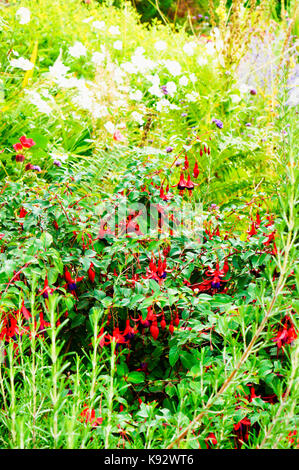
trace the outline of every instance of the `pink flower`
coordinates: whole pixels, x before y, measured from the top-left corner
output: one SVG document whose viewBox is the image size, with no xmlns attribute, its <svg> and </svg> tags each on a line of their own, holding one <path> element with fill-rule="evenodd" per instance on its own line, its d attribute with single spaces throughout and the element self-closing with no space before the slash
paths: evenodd
<svg viewBox="0 0 299 470">
<path fill-rule="evenodd" d="M 22 150 L 23 148 L 22 144 L 18 142 L 17 143 L 13 145 L 14 150 L 17 152 Z"/>
<path fill-rule="evenodd" d="M 123 136 L 119 130 L 116 130 L 113 135 L 113 139 L 116 141 L 119 141 L 120 142 L 124 141 L 125 137 Z"/>
<path fill-rule="evenodd" d="M 30 148 L 35 145 L 35 142 L 30 138 L 26 138 L 26 136 L 23 136 L 19 139 L 21 143 L 24 148 Z"/>
</svg>

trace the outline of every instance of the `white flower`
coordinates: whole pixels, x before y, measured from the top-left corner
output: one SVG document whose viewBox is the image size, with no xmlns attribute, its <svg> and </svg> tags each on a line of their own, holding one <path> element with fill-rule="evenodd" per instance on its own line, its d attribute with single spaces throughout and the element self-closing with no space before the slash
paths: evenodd
<svg viewBox="0 0 299 470">
<path fill-rule="evenodd" d="M 177 89 L 177 88 L 176 84 L 172 81 L 171 82 L 167 82 L 166 87 L 167 91 L 171 97 L 173 97 Z"/>
<path fill-rule="evenodd" d="M 60 53 L 58 57 L 53 65 L 49 67 L 49 73 L 51 78 L 55 79 L 59 79 L 62 77 L 64 77 L 69 70 L 70 69 L 69 67 L 64 65 L 61 60 L 62 51 L 60 51 Z"/>
<path fill-rule="evenodd" d="M 19 68 L 25 71 L 31 70 L 34 66 L 34 64 L 30 61 L 29 60 L 22 57 L 21 57 L 17 59 L 11 59 L 10 64 L 10 66 L 15 68 Z"/>
<path fill-rule="evenodd" d="M 122 50 L 123 45 L 121 40 L 118 40 L 114 42 L 113 47 L 114 49 L 118 50 Z"/>
<path fill-rule="evenodd" d="M 53 159 L 54 160 L 58 160 L 62 162 L 64 162 L 68 159 L 68 155 L 64 153 L 50 153 L 50 155 Z"/>
<path fill-rule="evenodd" d="M 164 41 L 161 40 L 157 41 L 154 45 L 155 49 L 158 51 L 163 51 L 167 49 L 167 43 Z"/>
<path fill-rule="evenodd" d="M 181 74 L 181 66 L 177 61 L 167 60 L 163 62 L 164 63 L 169 73 L 175 77 Z"/>
<path fill-rule="evenodd" d="M 103 21 L 99 21 L 97 20 L 92 23 L 92 27 L 95 29 L 102 30 L 105 28 L 105 22 Z"/>
<path fill-rule="evenodd" d="M 117 26 L 111 26 L 108 31 L 111 35 L 119 35 L 120 33 L 119 27 Z"/>
<path fill-rule="evenodd" d="M 246 84 L 242 83 L 244 84 L 240 84 L 239 88 L 238 88 L 241 94 L 245 94 L 249 92 L 250 91 L 250 87 Z"/>
<path fill-rule="evenodd" d="M 192 93 L 187 93 L 186 95 L 186 99 L 191 102 L 196 102 L 199 97 L 199 94 L 195 92 L 190 92 Z"/>
<path fill-rule="evenodd" d="M 196 48 L 197 44 L 194 42 L 188 42 L 183 45 L 183 50 L 188 56 L 192 56 L 194 53 L 194 49 Z"/>
<path fill-rule="evenodd" d="M 163 110 L 168 111 L 168 109 L 166 108 L 170 107 L 171 103 L 166 99 L 164 98 L 162 99 L 156 103 L 156 108 L 159 112 Z"/>
<path fill-rule="evenodd" d="M 96 65 L 102 65 L 105 59 L 105 53 L 96 51 L 92 53 L 91 61 Z"/>
<path fill-rule="evenodd" d="M 49 115 L 52 111 L 51 107 L 49 105 L 46 101 L 42 99 L 39 93 L 34 91 L 26 91 L 26 94 L 29 102 L 36 106 L 39 111 L 40 112 Z"/>
<path fill-rule="evenodd" d="M 216 50 L 213 43 L 212 42 L 208 42 L 206 45 L 206 52 L 208 55 L 212 55 L 216 53 Z"/>
<path fill-rule="evenodd" d="M 104 126 L 107 131 L 108 132 L 112 134 L 115 132 L 116 128 L 114 124 L 110 121 L 108 121 L 108 122 L 104 124 Z"/>
<path fill-rule="evenodd" d="M 208 61 L 205 57 L 199 56 L 198 55 L 197 60 L 198 65 L 202 66 L 207 64 L 208 62 Z"/>
<path fill-rule="evenodd" d="M 142 100 L 143 94 L 140 90 L 135 90 L 137 91 L 132 91 L 129 96 L 131 100 L 138 101 Z"/>
<path fill-rule="evenodd" d="M 86 47 L 80 42 L 78 41 L 76 41 L 74 45 L 70 47 L 68 51 L 71 56 L 75 58 L 78 58 L 82 56 L 85 56 L 87 51 Z"/>
<path fill-rule="evenodd" d="M 133 112 L 132 112 L 131 116 L 134 121 L 135 121 L 140 125 L 142 125 L 144 123 L 143 116 L 139 113 L 135 111 Z"/>
<path fill-rule="evenodd" d="M 231 94 L 230 97 L 232 101 L 232 103 L 235 103 L 236 104 L 240 102 L 242 98 L 239 95 L 235 94 Z"/>
<path fill-rule="evenodd" d="M 194 84 L 197 80 L 197 78 L 195 74 L 193 73 L 192 72 L 189 76 L 192 83 Z"/>
<path fill-rule="evenodd" d="M 17 10 L 16 15 L 18 19 L 18 20 L 21 25 L 26 24 L 30 22 L 30 14 L 31 16 L 30 10 L 24 7 L 22 7 Z"/>
<path fill-rule="evenodd" d="M 179 84 L 182 86 L 187 86 L 189 81 L 187 77 L 186 76 L 182 76 L 179 80 Z"/>
</svg>

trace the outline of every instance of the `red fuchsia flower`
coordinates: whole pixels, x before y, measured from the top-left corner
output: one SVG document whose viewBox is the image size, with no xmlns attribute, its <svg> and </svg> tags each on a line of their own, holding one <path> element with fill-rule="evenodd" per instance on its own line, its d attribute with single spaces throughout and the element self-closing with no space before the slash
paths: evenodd
<svg viewBox="0 0 299 470">
<path fill-rule="evenodd" d="M 174 332 L 174 329 L 173 320 L 171 320 L 169 327 L 169 331 L 172 336 Z"/>
<path fill-rule="evenodd" d="M 55 290 L 54 288 L 50 288 L 48 283 L 48 279 L 46 276 L 44 283 L 44 288 L 41 290 L 40 294 L 46 299 L 48 299 L 50 293 L 50 296 L 54 291 Z"/>
<path fill-rule="evenodd" d="M 213 447 L 217 445 L 217 439 L 214 433 L 210 432 L 206 438 L 205 437 L 205 441 L 207 449 L 208 449 L 212 448 L 210 446 L 212 445 Z"/>
<path fill-rule="evenodd" d="M 77 278 L 74 280 L 71 275 L 67 268 L 65 268 L 64 276 L 67 283 L 67 287 L 69 291 L 74 292 L 77 288 L 77 283 L 84 279 L 84 276 Z"/>
<path fill-rule="evenodd" d="M 193 175 L 195 179 L 196 178 L 199 176 L 199 171 L 198 162 L 196 161 L 193 171 Z"/>
<path fill-rule="evenodd" d="M 186 184 L 186 189 L 190 191 L 194 190 L 194 188 L 196 184 L 197 183 L 192 182 L 191 179 L 190 174 L 189 172 L 188 177 Z"/>
<path fill-rule="evenodd" d="M 84 408 L 80 415 L 81 418 L 80 419 L 81 422 L 85 422 L 85 424 L 92 424 L 90 425 L 94 428 L 103 423 L 103 418 L 101 417 L 96 418 L 95 415 L 95 411 L 94 409 L 90 409 L 85 403 Z"/>
<path fill-rule="evenodd" d="M 24 300 L 22 300 L 22 302 L 21 309 L 17 312 L 21 312 L 27 321 L 28 320 L 31 318 L 31 314 L 27 308 L 26 308 L 24 304 Z"/>
<path fill-rule="evenodd" d="M 187 155 L 185 155 L 184 164 L 183 170 L 186 171 L 188 170 L 189 166 L 189 161 Z"/>
<path fill-rule="evenodd" d="M 257 234 L 257 232 L 256 227 L 254 222 L 252 222 L 250 230 L 247 231 L 248 237 L 247 237 L 248 239 L 253 236 Z"/>
<path fill-rule="evenodd" d="M 179 183 L 176 185 L 174 186 L 178 186 L 177 187 L 180 191 L 184 191 L 186 187 L 187 182 L 186 182 L 184 178 L 184 174 L 185 173 L 181 172 Z"/>
<path fill-rule="evenodd" d="M 24 162 L 25 158 L 26 157 L 22 154 L 18 154 L 15 156 L 16 162 Z"/>
<path fill-rule="evenodd" d="M 166 326 L 166 323 L 164 314 L 163 313 L 162 319 L 160 323 L 161 329 L 164 330 L 165 330 Z"/>
<path fill-rule="evenodd" d="M 157 322 L 157 319 L 155 318 L 151 326 L 150 327 L 150 332 L 154 340 L 158 340 L 157 339 L 159 335 L 159 330 Z"/>
<path fill-rule="evenodd" d="M 130 326 L 130 320 L 128 317 L 126 321 L 126 326 L 124 332 L 123 330 L 123 335 L 126 341 L 133 339 L 137 332 L 138 331 L 136 325 L 134 328 Z"/>
<path fill-rule="evenodd" d="M 291 344 L 296 340 L 297 336 L 297 334 L 294 326 L 290 317 L 286 316 L 282 327 L 277 333 L 275 337 L 272 340 L 277 343 L 277 352 L 287 344 Z"/>
<path fill-rule="evenodd" d="M 91 282 L 94 283 L 95 279 L 95 275 L 94 264 L 92 263 L 90 263 L 90 266 L 88 270 L 88 277 Z"/>
<path fill-rule="evenodd" d="M 115 342 L 117 346 L 118 345 L 123 344 L 127 344 L 128 341 L 126 341 L 123 334 L 121 333 L 119 328 L 117 327 L 115 328 L 114 328 L 112 336 L 110 335 L 106 335 L 108 339 L 105 343 L 106 345 L 112 343 L 110 342 Z"/>
<path fill-rule="evenodd" d="M 248 443 L 249 433 L 249 432 L 251 425 L 251 421 L 246 418 L 241 419 L 238 423 L 234 425 L 234 429 L 236 436 L 235 441 L 237 445 L 238 449 L 240 449 L 244 443 Z"/>
<path fill-rule="evenodd" d="M 26 138 L 26 136 L 23 136 L 19 139 L 21 143 L 24 148 L 28 148 L 28 149 L 35 145 L 35 142 L 30 138 Z"/>
</svg>

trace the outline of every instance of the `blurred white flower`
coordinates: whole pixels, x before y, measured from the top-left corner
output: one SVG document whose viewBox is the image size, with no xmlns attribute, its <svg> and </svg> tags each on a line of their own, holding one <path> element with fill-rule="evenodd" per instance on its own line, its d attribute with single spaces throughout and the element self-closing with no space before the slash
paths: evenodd
<svg viewBox="0 0 299 470">
<path fill-rule="evenodd" d="M 199 96 L 200 95 L 196 92 L 190 92 L 192 93 L 187 93 L 186 95 L 186 99 L 191 102 L 196 102 L 198 100 Z"/>
<path fill-rule="evenodd" d="M 240 85 L 238 89 L 239 89 L 240 93 L 245 94 L 249 92 L 250 91 L 250 87 L 246 84 L 242 83 L 244 84 L 240 84 Z"/>
<path fill-rule="evenodd" d="M 34 66 L 34 64 L 30 61 L 29 60 L 22 57 L 17 58 L 19 59 L 11 59 L 10 64 L 10 66 L 15 68 L 19 68 L 25 71 L 31 70 Z"/>
<path fill-rule="evenodd" d="M 179 84 L 182 86 L 187 86 L 189 81 L 187 77 L 186 76 L 182 76 L 179 80 Z"/>
<path fill-rule="evenodd" d="M 235 94 L 231 94 L 230 96 L 232 103 L 238 104 L 241 100 L 242 99 L 239 95 Z"/>
<path fill-rule="evenodd" d="M 26 91 L 26 95 L 29 102 L 37 107 L 38 111 L 47 115 L 51 114 L 52 110 L 52 109 L 46 101 L 42 99 L 39 93 L 31 90 L 30 91 Z"/>
<path fill-rule="evenodd" d="M 197 60 L 198 65 L 202 66 L 207 64 L 208 62 L 208 61 L 205 57 L 201 56 L 199 56 L 198 55 Z"/>
<path fill-rule="evenodd" d="M 167 60 L 163 62 L 169 73 L 175 77 L 181 74 L 181 65 L 176 61 L 171 60 Z"/>
<path fill-rule="evenodd" d="M 156 103 L 156 108 L 159 112 L 163 110 L 165 111 L 167 110 L 168 112 L 168 107 L 170 107 L 171 103 L 166 99 L 164 98 L 160 100 Z"/>
<path fill-rule="evenodd" d="M 105 22 L 103 21 L 99 21 L 97 20 L 92 23 L 92 27 L 95 29 L 102 30 L 105 28 Z"/>
<path fill-rule="evenodd" d="M 197 80 L 197 78 L 195 74 L 193 73 L 192 72 L 189 76 L 192 83 L 194 84 Z"/>
<path fill-rule="evenodd" d="M 70 68 L 69 67 L 64 65 L 61 60 L 62 51 L 60 51 L 60 53 L 58 57 L 53 65 L 49 67 L 49 73 L 50 77 L 54 79 L 58 79 L 65 76 L 67 72 L 68 72 Z"/>
<path fill-rule="evenodd" d="M 154 45 L 155 49 L 158 51 L 163 51 L 167 49 L 167 43 L 164 41 L 161 40 L 157 41 Z"/>
<path fill-rule="evenodd" d="M 195 49 L 197 45 L 196 42 L 188 42 L 183 45 L 183 50 L 188 56 L 192 56 L 194 53 L 194 49 Z"/>
<path fill-rule="evenodd" d="M 215 47 L 213 43 L 209 41 L 208 43 L 207 41 L 206 48 L 206 53 L 209 55 L 213 55 L 217 52 L 216 51 Z"/>
<path fill-rule="evenodd" d="M 118 40 L 114 42 L 113 47 L 114 49 L 118 50 L 122 50 L 123 44 L 121 40 Z"/>
<path fill-rule="evenodd" d="M 119 35 L 120 33 L 119 27 L 117 26 L 111 26 L 108 31 L 110 33 L 108 34 L 115 35 Z"/>
<path fill-rule="evenodd" d="M 140 101 L 142 99 L 143 95 L 143 93 L 139 90 L 135 90 L 137 91 L 132 91 L 129 96 L 130 99 L 136 101 Z"/>
<path fill-rule="evenodd" d="M 173 97 L 177 89 L 177 88 L 176 84 L 172 81 L 171 82 L 167 82 L 166 87 L 168 94 L 172 97 Z"/>
<path fill-rule="evenodd" d="M 24 7 L 22 7 L 18 9 L 16 13 L 16 17 L 17 17 L 20 24 L 22 25 L 26 24 L 30 22 L 30 14 L 31 16 L 30 10 Z"/>
<path fill-rule="evenodd" d="M 131 116 L 134 121 L 135 121 L 140 125 L 142 125 L 144 123 L 143 116 L 139 113 L 135 111 L 133 112 L 132 112 Z"/>
<path fill-rule="evenodd" d="M 87 51 L 86 47 L 80 42 L 78 41 L 76 41 L 74 45 L 69 48 L 68 51 L 71 56 L 75 58 L 78 58 L 82 56 L 85 56 Z"/>
<path fill-rule="evenodd" d="M 54 160 L 58 160 L 62 162 L 64 162 L 68 159 L 68 155 L 64 153 L 55 153 L 51 152 L 50 155 L 53 159 Z"/>
<path fill-rule="evenodd" d="M 92 53 L 91 61 L 96 65 L 102 65 L 105 59 L 105 53 L 96 51 Z"/>
<path fill-rule="evenodd" d="M 104 124 L 104 126 L 107 131 L 108 132 L 112 134 L 114 133 L 116 129 L 114 124 L 110 121 L 108 121 L 108 122 Z"/>
</svg>

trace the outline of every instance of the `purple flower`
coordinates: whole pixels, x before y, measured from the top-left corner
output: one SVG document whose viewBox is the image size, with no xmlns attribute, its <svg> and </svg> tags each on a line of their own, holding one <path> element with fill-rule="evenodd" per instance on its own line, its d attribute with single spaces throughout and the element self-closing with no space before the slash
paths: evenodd
<svg viewBox="0 0 299 470">
<path fill-rule="evenodd" d="M 164 86 L 161 86 L 161 91 L 162 91 L 164 95 L 168 95 L 168 93 L 166 85 L 162 85 Z"/>
<path fill-rule="evenodd" d="M 181 116 L 183 117 L 185 117 L 189 114 L 185 113 L 182 113 Z"/>
<path fill-rule="evenodd" d="M 59 167 L 61 167 L 62 163 L 58 160 L 54 160 L 53 164 Z"/>
<path fill-rule="evenodd" d="M 251 89 L 250 92 L 251 95 L 256 95 L 257 93 L 258 92 L 254 89 Z"/>
<path fill-rule="evenodd" d="M 168 153 L 171 153 L 173 150 L 174 149 L 170 146 L 169 145 L 166 149 L 167 154 Z"/>
<path fill-rule="evenodd" d="M 250 123 L 246 123 L 245 126 L 247 127 L 251 127 L 252 124 Z"/>
<path fill-rule="evenodd" d="M 34 165 L 33 164 L 32 169 L 38 171 L 36 172 L 41 172 L 42 171 L 40 167 L 41 166 Z"/>
<path fill-rule="evenodd" d="M 213 122 L 214 122 L 219 129 L 222 129 L 223 127 L 223 122 L 221 120 L 213 118 L 212 121 Z"/>
</svg>

